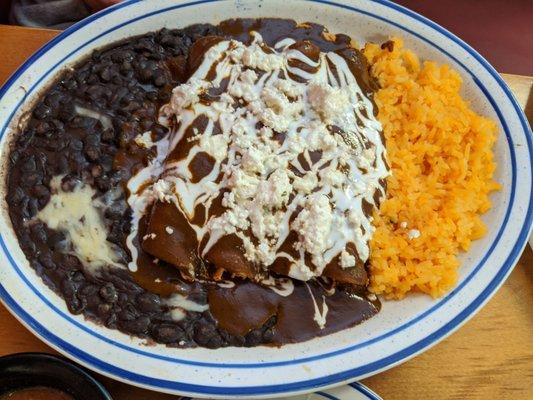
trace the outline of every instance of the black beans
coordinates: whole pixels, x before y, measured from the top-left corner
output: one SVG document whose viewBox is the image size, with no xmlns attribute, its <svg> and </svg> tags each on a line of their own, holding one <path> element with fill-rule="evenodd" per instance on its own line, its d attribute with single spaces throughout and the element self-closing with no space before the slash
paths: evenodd
<svg viewBox="0 0 533 400">
<path fill-rule="evenodd" d="M 113 52 L 110 58 L 116 64 L 126 61 L 131 61 L 134 59 L 134 55 L 131 51 L 127 50 L 120 50 Z"/>
<path fill-rule="evenodd" d="M 72 138 L 69 145 L 70 149 L 75 151 L 79 151 L 83 149 L 83 143 L 80 139 L 74 138 Z"/>
<path fill-rule="evenodd" d="M 49 123 L 45 121 L 39 121 L 35 127 L 35 133 L 38 135 L 43 135 L 48 132 L 51 128 Z"/>
<path fill-rule="evenodd" d="M 110 304 L 106 303 L 99 303 L 97 307 L 97 313 L 98 317 L 102 319 L 106 319 L 109 318 L 109 315 L 112 311 L 112 307 Z"/>
<path fill-rule="evenodd" d="M 205 322 L 201 322 L 196 325 L 194 332 L 194 340 L 199 344 L 206 347 L 211 348 L 217 348 L 221 346 L 223 342 L 221 337 L 214 326 L 214 325 L 203 323 Z"/>
<path fill-rule="evenodd" d="M 51 119 L 48 121 L 53 128 L 54 129 L 59 132 L 65 131 L 64 130 L 64 123 L 61 121 L 57 119 Z"/>
<path fill-rule="evenodd" d="M 86 297 L 91 297 L 97 293 L 99 291 L 98 286 L 97 286 L 93 284 L 86 284 L 81 288 L 79 292 L 81 296 Z"/>
<path fill-rule="evenodd" d="M 152 334 L 157 341 L 167 344 L 172 343 L 177 343 L 184 339 L 184 331 L 180 327 L 176 325 L 168 324 L 163 323 L 154 327 L 152 330 Z"/>
<path fill-rule="evenodd" d="M 99 73 L 99 75 L 102 81 L 104 82 L 108 82 L 114 77 L 116 73 L 112 68 L 108 67 L 104 67 Z"/>
<path fill-rule="evenodd" d="M 72 175 L 67 175 L 62 179 L 61 184 L 61 189 L 66 192 L 70 192 L 73 191 L 76 186 L 80 184 L 80 182 L 78 178 Z"/>
<path fill-rule="evenodd" d="M 99 78 L 96 74 L 92 74 L 87 78 L 86 83 L 89 85 L 94 85 L 98 83 L 99 83 Z"/>
<path fill-rule="evenodd" d="M 60 92 L 52 92 L 45 97 L 44 103 L 51 108 L 57 108 L 59 105 L 63 97 Z"/>
<path fill-rule="evenodd" d="M 75 296 L 78 287 L 76 283 L 68 277 L 65 277 L 61 282 L 61 290 L 62 292 L 65 296 L 70 298 Z"/>
<path fill-rule="evenodd" d="M 110 100 L 113 103 L 117 103 L 129 93 L 128 89 L 126 87 L 120 86 L 114 92 Z"/>
<path fill-rule="evenodd" d="M 50 252 L 44 252 L 40 254 L 38 258 L 40 263 L 42 264 L 44 268 L 51 270 L 53 270 L 57 267 L 54 261 Z"/>
<path fill-rule="evenodd" d="M 57 231 L 51 231 L 48 235 L 48 239 L 47 243 L 51 251 L 61 251 L 64 247 L 65 241 L 66 239 L 64 233 Z"/>
<path fill-rule="evenodd" d="M 156 87 L 162 87 L 168 83 L 168 81 L 166 75 L 164 71 L 160 69 L 159 69 L 155 71 L 153 75 L 153 82 Z"/>
<path fill-rule="evenodd" d="M 206 304 L 207 302 L 207 293 L 203 290 L 197 290 L 191 292 L 188 297 L 191 301 L 193 301 L 199 304 Z"/>
<path fill-rule="evenodd" d="M 172 47 L 174 47 L 179 46 L 180 42 L 179 38 L 172 36 L 174 35 L 169 34 L 165 34 L 160 36 L 159 41 L 163 46 Z"/>
<path fill-rule="evenodd" d="M 81 283 L 85 282 L 85 277 L 81 270 L 71 270 L 73 271 L 69 271 L 68 275 L 72 281 L 77 283 Z M 79 265 L 79 260 L 77 260 L 77 258 L 73 256 L 71 260 L 76 259 L 77 261 L 77 265 Z"/>
<path fill-rule="evenodd" d="M 36 118 L 41 120 L 46 118 L 50 116 L 52 114 L 52 110 L 50 107 L 43 103 L 39 103 L 35 108 L 33 112 L 33 114 Z"/>
<path fill-rule="evenodd" d="M 85 154 L 88 160 L 91 161 L 97 161 L 100 156 L 100 152 L 98 148 L 99 147 L 87 147 L 85 151 Z"/>
<path fill-rule="evenodd" d="M 160 92 L 158 96 L 158 100 L 163 103 L 166 103 L 170 101 L 171 95 L 170 93 L 162 91 L 163 92 Z"/>
<path fill-rule="evenodd" d="M 10 204 L 17 205 L 24 199 L 26 195 L 23 189 L 19 187 L 17 187 L 12 191 L 11 196 L 8 200 Z"/>
<path fill-rule="evenodd" d="M 151 91 L 146 93 L 146 99 L 151 102 L 156 102 L 158 98 L 158 92 L 156 91 Z"/>
<path fill-rule="evenodd" d="M 95 179 L 95 181 L 96 185 L 99 190 L 104 192 L 110 190 L 112 187 L 111 183 L 108 181 L 110 180 L 105 177 L 99 177 Z M 103 169 L 109 171 L 110 169 L 111 168 L 106 168 L 104 165 Z"/>
<path fill-rule="evenodd" d="M 272 342 L 272 341 L 274 337 L 274 333 L 272 329 L 266 329 L 263 333 L 263 335 L 262 339 L 263 343 L 267 343 Z"/>
<path fill-rule="evenodd" d="M 41 172 L 35 171 L 37 172 L 32 172 L 27 174 L 23 186 L 31 190 L 34 186 L 42 183 L 42 180 L 43 176 Z"/>
<path fill-rule="evenodd" d="M 138 311 L 133 305 L 129 304 L 127 304 L 118 315 L 119 319 L 123 321 L 131 321 L 135 319 L 139 316 L 139 312 Z"/>
<path fill-rule="evenodd" d="M 63 87 L 67 90 L 72 91 L 76 89 L 77 87 L 77 83 L 75 80 L 71 79 L 68 79 L 70 80 L 66 80 L 63 84 Z"/>
<path fill-rule="evenodd" d="M 31 156 L 26 159 L 22 161 L 22 163 L 21 167 L 24 172 L 32 172 L 36 170 L 36 162 L 34 156 Z"/>
<path fill-rule="evenodd" d="M 55 174 L 60 175 L 62 175 L 68 171 L 69 165 L 68 160 L 66 155 L 62 154 L 61 154 L 59 155 L 58 155 L 56 164 L 53 167 L 55 171 Z"/>
<path fill-rule="evenodd" d="M 104 142 L 111 142 L 115 140 L 115 133 L 113 129 L 107 129 L 102 132 L 101 140 Z"/>
<path fill-rule="evenodd" d="M 124 200 L 116 200 L 107 208 L 104 214 L 106 218 L 112 219 L 114 220 L 118 220 L 122 219 L 123 216 L 126 211 L 128 206 Z"/>
<path fill-rule="evenodd" d="M 103 169 L 101 165 L 96 164 L 91 167 L 91 175 L 95 178 L 99 177 L 102 175 L 103 171 Z"/>
<path fill-rule="evenodd" d="M 168 132 L 168 128 L 156 123 L 152 128 L 152 131 L 155 136 L 155 140 L 158 141 L 165 137 L 166 136 Z"/>
<path fill-rule="evenodd" d="M 129 112 L 133 112 L 141 108 L 141 103 L 137 101 L 133 100 L 129 102 L 128 102 L 124 108 L 124 111 Z"/>
<path fill-rule="evenodd" d="M 117 318 L 116 314 L 111 314 L 107 320 L 105 321 L 105 325 L 110 328 L 116 328 Z"/>
<path fill-rule="evenodd" d="M 120 321 L 120 325 L 122 329 L 134 334 L 143 334 L 147 333 L 150 323 L 150 318 L 147 316 L 141 316 L 133 320 Z"/>
<path fill-rule="evenodd" d="M 228 345 L 233 346 L 240 347 L 245 346 L 245 338 L 242 336 L 234 336 L 224 332 L 221 332 L 221 336 L 223 336 L 226 341 Z"/>
<path fill-rule="evenodd" d="M 107 302 L 108 303 L 113 303 L 117 301 L 118 297 L 117 292 L 114 285 L 110 282 L 107 282 L 100 288 L 99 293 L 103 300 Z"/>
<path fill-rule="evenodd" d="M 149 292 L 145 292 L 137 297 L 137 305 L 139 309 L 143 312 L 149 313 L 153 313 L 161 310 L 161 300 L 159 296 L 155 294 Z"/>
<path fill-rule="evenodd" d="M 122 107 L 127 105 L 132 102 L 135 98 L 135 94 L 128 91 L 122 95 L 120 99 L 120 104 Z"/>
<path fill-rule="evenodd" d="M 40 222 L 38 222 L 31 225 L 30 230 L 32 239 L 38 244 L 45 244 L 47 241 L 47 236 L 46 229 L 44 224 Z"/>
<path fill-rule="evenodd" d="M 50 195 L 50 191 L 49 190 L 46 186 L 42 185 L 38 185 L 34 187 L 33 187 L 32 191 L 34 196 L 38 198 L 47 197 Z"/>
<path fill-rule="evenodd" d="M 140 69 L 138 73 L 139 79 L 143 82 L 147 83 L 148 82 L 152 79 L 153 75 L 153 70 L 150 68 L 146 67 L 141 69 Z"/>
<path fill-rule="evenodd" d="M 261 331 L 256 329 L 251 331 L 246 335 L 245 340 L 245 345 L 249 347 L 257 346 L 257 345 L 261 343 L 262 339 L 262 333 Z"/>
<path fill-rule="evenodd" d="M 106 87 L 103 86 L 99 84 L 93 84 L 86 89 L 86 94 L 92 101 L 104 98 L 106 95 L 107 91 Z"/>
<path fill-rule="evenodd" d="M 29 199 L 27 203 L 26 202 L 26 207 L 23 211 L 24 214 L 26 219 L 30 219 L 34 217 L 38 212 L 39 208 L 39 204 L 37 199 L 33 198 Z"/>
<path fill-rule="evenodd" d="M 65 298 L 69 311 L 74 314 L 80 314 L 85 308 L 86 304 L 86 300 L 84 299 L 80 299 L 74 296 L 70 297 L 69 297 L 65 295 Z"/>
<path fill-rule="evenodd" d="M 63 122 L 68 122 L 74 119 L 75 117 L 75 111 L 74 106 L 72 103 L 68 103 L 64 105 L 63 105 L 59 111 L 58 114 L 59 119 Z"/>
</svg>

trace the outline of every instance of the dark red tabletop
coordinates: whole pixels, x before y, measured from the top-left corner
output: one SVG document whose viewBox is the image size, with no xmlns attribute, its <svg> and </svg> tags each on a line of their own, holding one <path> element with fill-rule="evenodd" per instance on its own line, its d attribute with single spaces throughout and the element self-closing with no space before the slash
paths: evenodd
<svg viewBox="0 0 533 400">
<path fill-rule="evenodd" d="M 500 72 L 533 76 L 533 0 L 396 0 L 397 3 L 405 6 L 433 20 L 457 35 L 481 53 Z"/>
</svg>

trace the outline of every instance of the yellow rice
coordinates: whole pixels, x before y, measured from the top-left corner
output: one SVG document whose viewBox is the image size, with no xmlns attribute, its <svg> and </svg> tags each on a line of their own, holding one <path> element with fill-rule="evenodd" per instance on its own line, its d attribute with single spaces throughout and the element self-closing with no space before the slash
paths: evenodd
<svg viewBox="0 0 533 400">
<path fill-rule="evenodd" d="M 404 49 L 401 39 L 394 39 L 393 52 L 374 44 L 368 44 L 363 50 L 381 87 L 375 98 L 379 111 L 378 118 L 383 125 L 389 163 L 393 172 L 388 181 L 388 194 L 375 217 L 376 231 L 371 242 L 370 287 L 373 292 L 391 298 L 401 298 L 407 293 L 413 291 L 423 292 L 435 297 L 442 295 L 455 285 L 458 275 L 458 253 L 469 248 L 471 241 L 483 237 L 487 228 L 479 217 L 492 206 L 488 194 L 500 187 L 492 178 L 496 167 L 492 150 L 496 137 L 496 125 L 490 119 L 477 115 L 459 93 L 462 82 L 459 74 L 446 65 L 439 65 L 434 62 L 421 62 L 413 52 Z M 419 230 L 419 238 L 409 238 L 410 230 Z"/>
</svg>

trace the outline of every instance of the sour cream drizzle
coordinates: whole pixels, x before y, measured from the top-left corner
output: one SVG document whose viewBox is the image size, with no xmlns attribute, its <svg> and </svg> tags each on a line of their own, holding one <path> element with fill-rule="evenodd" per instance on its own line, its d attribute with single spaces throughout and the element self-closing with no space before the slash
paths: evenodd
<svg viewBox="0 0 533 400">
<path fill-rule="evenodd" d="M 246 258 L 266 269 L 280 256 L 291 262 L 289 277 L 305 281 L 320 276 L 328 263 L 339 255 L 342 268 L 355 267 L 355 257 L 346 251 L 347 243 L 353 243 L 361 260 L 365 262 L 369 255 L 368 243 L 374 231 L 370 216 L 363 211 L 364 202 L 375 204 L 374 195 L 377 190 L 381 199 L 385 194 L 381 182 L 390 174 L 385 159 L 385 149 L 380 136 L 381 126 L 374 116 L 372 104 L 360 88 L 345 59 L 334 52 L 320 53 L 317 60 L 313 60 L 296 48 L 292 39 L 284 39 L 272 48 L 267 47 L 258 33 L 250 46 L 234 40 L 219 41 L 205 53 L 203 61 L 187 82 L 175 88 L 170 102 L 162 107 L 160 120 L 175 128 L 169 137 L 168 147 L 158 146 L 158 158 L 127 183 L 132 195 L 128 201 L 133 210 L 133 227 L 144 213 L 147 205 L 156 198 L 173 203 L 189 222 L 193 220 L 195 208 L 202 203 L 208 211 L 203 224 L 190 223 L 202 247 L 197 250 L 202 257 L 224 236 L 235 234 L 242 240 Z M 199 133 L 185 159 L 172 160 L 167 157 L 180 142 L 200 114 L 209 118 L 206 128 Z M 208 153 L 215 161 L 211 172 L 195 183 L 189 166 L 198 153 Z M 210 89 L 218 87 L 227 80 L 227 88 L 215 101 L 203 102 L 201 96 Z M 295 231 L 299 238 L 292 255 L 279 249 L 291 231 Z M 214 216 L 209 214 L 210 207 L 223 189 L 225 193 L 222 203 L 226 210 L 222 215 Z M 130 251 L 134 254 L 133 233 L 127 238 Z M 161 178 L 155 184 L 146 186 L 145 181 L 152 181 L 159 173 Z M 321 153 L 319 160 L 313 163 L 311 153 Z M 306 254 L 310 256 L 312 266 L 306 259 Z"/>
</svg>

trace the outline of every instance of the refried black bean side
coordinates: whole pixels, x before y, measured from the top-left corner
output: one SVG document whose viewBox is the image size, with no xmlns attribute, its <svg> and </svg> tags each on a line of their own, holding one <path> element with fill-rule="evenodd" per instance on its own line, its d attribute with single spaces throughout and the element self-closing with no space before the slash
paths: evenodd
<svg viewBox="0 0 533 400">
<path fill-rule="evenodd" d="M 157 141 L 166 135 L 167 129 L 157 123 L 158 111 L 161 105 L 169 101 L 172 89 L 186 79 L 187 56 L 191 44 L 199 38 L 211 35 L 229 36 L 214 25 L 202 24 L 175 31 L 167 29 L 122 41 L 97 51 L 74 67 L 62 73 L 35 105 L 27 124 L 15 140 L 9 158 L 9 171 L 7 181 L 9 214 L 21 247 L 31 265 L 47 285 L 64 298 L 71 313 L 79 314 L 113 329 L 172 346 L 188 347 L 197 345 L 212 348 L 227 346 L 252 346 L 269 343 L 277 345 L 305 340 L 347 328 L 370 317 L 378 311 L 380 304 L 362 299 L 363 293 L 340 289 L 331 298 L 330 307 L 337 307 L 324 331 L 312 326 L 312 308 L 306 286 L 295 281 L 295 292 L 290 302 L 276 297 L 272 291 L 250 282 L 238 282 L 235 289 L 226 289 L 210 284 L 184 283 L 175 267 L 161 263 L 145 276 L 136 276 L 127 269 L 105 268 L 98 274 L 87 274 L 78 258 L 61 250 L 65 237 L 61 232 L 52 230 L 39 220 L 28 223 L 50 200 L 50 181 L 54 176 L 63 175 L 62 190 L 72 190 L 80 181 L 93 187 L 99 197 L 112 192 L 114 198 L 103 216 L 108 232 L 108 240 L 118 246 L 124 265 L 131 259 L 124 242 L 130 230 L 130 211 L 126 201 L 125 182 L 141 167 L 145 165 L 153 153 L 134 144 L 135 136 L 150 130 Z M 217 321 L 211 312 L 188 312 L 186 317 L 178 321 L 173 320 L 163 299 L 167 293 L 153 286 L 154 276 L 160 276 L 164 284 L 179 284 L 189 298 L 201 304 L 209 303 L 221 315 L 228 314 L 227 321 Z M 219 326 L 232 326 L 240 323 L 241 318 L 258 310 L 272 316 L 242 334 L 232 334 Z M 96 111 L 108 117 L 112 126 L 105 126 L 101 119 L 79 115 L 76 106 Z M 244 309 L 237 315 L 226 307 L 239 299 Z M 314 293 L 322 294 L 326 290 L 316 283 L 310 285 Z M 296 28 L 293 21 L 284 20 L 282 26 Z M 307 308 L 311 314 L 310 322 L 301 316 Z M 320 34 L 322 27 L 313 26 L 316 35 Z"/>
</svg>

